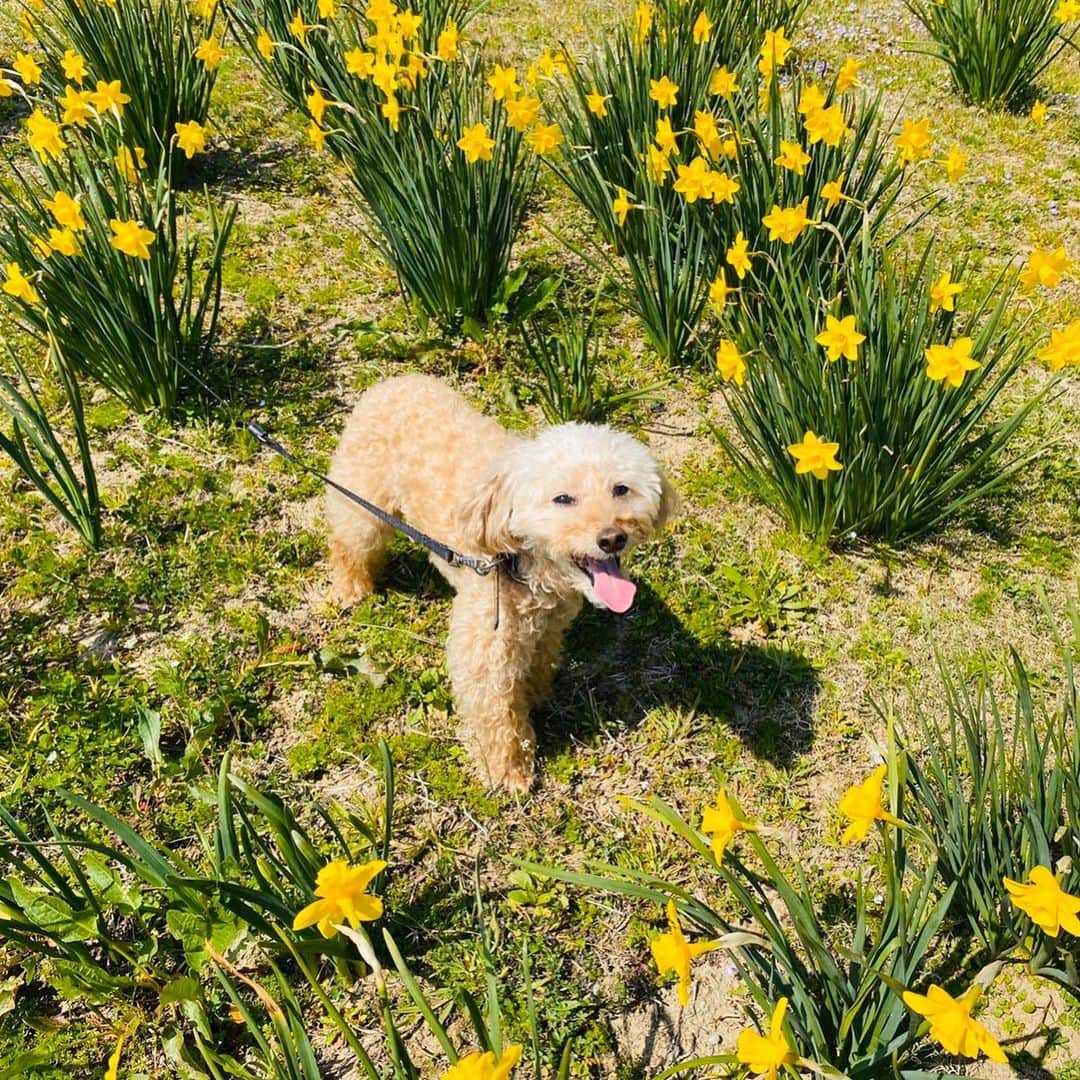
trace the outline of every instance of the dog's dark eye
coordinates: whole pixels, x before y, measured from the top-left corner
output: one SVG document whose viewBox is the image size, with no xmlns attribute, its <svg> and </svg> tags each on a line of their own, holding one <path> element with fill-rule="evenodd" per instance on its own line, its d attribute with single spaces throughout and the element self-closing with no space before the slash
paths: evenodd
<svg viewBox="0 0 1080 1080">
<path fill-rule="evenodd" d="M 575 501 L 574 497 L 568 494 L 564 493 L 558 495 L 552 500 L 555 504 L 567 506 L 573 505 Z"/>
<path fill-rule="evenodd" d="M 629 487 L 624 484 L 618 484 L 613 487 L 612 492 L 613 496 L 618 497 L 626 496 L 629 492 Z"/>
</svg>

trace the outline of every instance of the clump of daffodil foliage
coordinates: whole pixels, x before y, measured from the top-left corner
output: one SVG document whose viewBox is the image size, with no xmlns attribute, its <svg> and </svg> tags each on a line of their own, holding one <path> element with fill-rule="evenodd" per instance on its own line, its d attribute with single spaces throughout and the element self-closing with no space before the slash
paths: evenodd
<svg viewBox="0 0 1080 1080">
<path fill-rule="evenodd" d="M 536 177 L 538 156 L 554 152 L 563 139 L 557 127 L 538 123 L 539 103 L 530 111 L 512 108 L 522 93 L 514 69 L 496 65 L 490 72 L 461 36 L 470 8 L 465 3 L 437 3 L 401 10 L 387 0 L 373 0 L 360 13 L 338 8 L 331 0 L 300 6 L 280 0 L 265 5 L 233 0 L 229 9 L 241 41 L 275 87 L 309 116 L 309 138 L 316 152 L 330 152 L 345 163 L 362 198 L 372 238 L 396 273 L 404 293 L 426 315 L 450 327 L 487 320 L 494 308 L 510 300 L 509 260 Z"/>
<path fill-rule="evenodd" d="M 1080 935 L 1080 883 L 1075 834 L 1080 753 L 1074 644 L 1060 641 L 1065 675 L 1062 699 L 1040 714 L 1024 664 L 1014 661 L 1016 739 L 1008 737 L 985 670 L 975 695 L 960 690 L 944 668 L 948 720 L 942 733 L 940 713 L 924 725 L 925 745 L 901 748 L 891 734 L 885 760 L 843 794 L 836 805 L 840 846 L 863 845 L 873 835 L 878 851 L 842 891 L 849 909 L 840 920 L 825 920 L 815 888 L 791 855 L 777 855 L 785 834 L 749 817 L 723 787 L 703 810 L 698 828 L 662 799 L 624 802 L 629 813 L 648 816 L 681 839 L 715 881 L 725 905 L 643 870 L 605 866 L 590 874 L 523 863 L 528 872 L 642 899 L 665 909 L 665 927 L 649 944 L 659 977 L 675 976 L 680 1004 L 691 1007 L 695 980 L 715 977 L 704 957 L 721 950 L 729 954 L 749 990 L 760 1019 L 739 1035 L 734 1052 L 681 1062 L 679 1072 L 710 1064 L 744 1065 L 754 1074 L 776 1077 L 785 1066 L 822 1075 L 873 1080 L 919 1075 L 932 1058 L 1009 1060 L 998 1036 L 975 1013 L 981 997 L 1009 963 L 1021 962 L 1074 996 L 1080 992 L 1071 946 Z M 949 919 L 968 918 L 986 951 L 941 971 Z M 1073 628 L 1080 631 L 1080 610 L 1072 609 Z"/>
<path fill-rule="evenodd" d="M 144 155 L 150 169 L 156 172 L 166 154 L 171 158 L 174 181 L 184 172 L 191 156 L 176 142 L 177 125 L 195 125 L 200 131 L 205 126 L 219 66 L 224 56 L 216 0 L 160 0 L 27 0 L 27 23 L 38 45 L 31 54 L 38 69 L 35 80 L 49 97 L 61 100 L 65 122 L 94 130 L 86 123 L 100 105 L 102 94 L 114 89 L 123 99 L 125 118 L 121 138 L 130 151 Z"/>
<path fill-rule="evenodd" d="M 719 341 L 715 360 L 737 440 L 718 427 L 716 433 L 747 482 L 796 528 L 824 540 L 879 538 L 892 543 L 924 533 L 996 490 L 1032 463 L 1043 447 L 1013 453 L 1010 446 L 1025 421 L 1055 390 L 1058 380 L 1052 376 L 1010 411 L 999 409 L 999 399 L 1036 353 L 1030 321 L 1010 315 L 1018 285 L 1016 272 L 1002 273 L 973 305 L 964 303 L 974 273 L 965 263 L 939 268 L 929 244 L 918 258 L 905 265 L 891 249 L 878 249 L 864 232 L 843 262 L 826 274 L 789 276 L 762 252 L 749 269 L 724 325 L 731 335 Z"/>
<path fill-rule="evenodd" d="M 200 1066 L 216 1077 L 256 1075 L 273 1080 L 322 1080 L 325 1074 L 313 1042 L 316 1027 L 333 1032 L 365 1080 L 482 1080 L 507 1079 L 525 1054 L 525 1046 L 506 1037 L 495 967 L 488 944 L 485 913 L 477 891 L 477 953 L 488 993 L 482 1006 L 464 989 L 450 988 L 460 1005 L 453 1019 L 420 988 L 391 931 L 399 915 L 384 899 L 392 878 L 393 763 L 386 742 L 380 744 L 386 789 L 382 808 L 366 815 L 314 803 L 301 814 L 235 775 L 226 754 L 214 793 L 216 825 L 203 840 L 203 854 L 185 856 L 152 842 L 104 808 L 67 794 L 66 823 L 49 822 L 50 839 L 64 854 L 34 845 L 26 825 L 0 806 L 0 930 L 42 980 L 73 1000 L 95 1003 L 140 995 L 171 1020 L 157 1033 L 141 1030 L 139 1014 L 122 1026 L 110 1061 L 114 1073 L 137 1032 L 144 1041 L 159 1038 L 166 1058 L 194 1075 Z M 573 1043 L 552 1047 L 542 1038 L 539 1015 L 530 1009 L 531 1068 L 567 1080 L 573 1059 Z M 417 1064 L 406 1046 L 419 1017 L 436 1049 Z M 526 993 L 532 996 L 528 951 L 523 954 Z M 355 1018 L 358 992 L 365 1002 L 360 1023 Z M 93 835 L 74 819 L 93 823 Z"/>
<path fill-rule="evenodd" d="M 1015 107 L 1031 101 L 1039 79 L 1063 51 L 1076 45 L 1076 36 L 1080 23 L 1080 3 L 1076 0 L 905 0 L 906 6 L 921 22 L 932 40 L 924 49 L 947 64 L 954 88 L 969 101 L 992 107 Z"/>
<path fill-rule="evenodd" d="M 777 22 L 756 24 L 753 37 L 722 33 L 708 5 L 687 4 L 668 22 L 641 15 L 571 67 L 568 79 L 555 85 L 550 106 L 567 132 L 570 148 L 552 165 L 590 213 L 605 241 L 624 257 L 626 292 L 652 346 L 669 362 L 703 356 L 702 322 L 711 304 L 722 309 L 733 282 L 746 274 L 750 251 L 764 251 L 767 232 L 771 257 L 793 276 L 835 259 L 861 228 L 879 230 L 898 194 L 903 172 L 888 147 L 879 102 L 858 90 L 858 63 L 850 60 L 821 83 L 804 78 L 795 63 L 792 36 L 801 7 L 771 14 Z M 825 218 L 825 227 L 806 231 Z"/>
<path fill-rule="evenodd" d="M 195 116 L 160 130 L 158 104 L 138 95 L 147 92 L 145 70 L 134 87 L 122 83 L 107 51 L 89 60 L 69 47 L 61 57 L 32 50 L 17 53 L 11 68 L 0 70 L 1 85 L 29 111 L 20 124 L 23 142 L 9 158 L 9 176 L 0 188 L 0 304 L 50 361 L 39 372 L 13 358 L 5 379 L 8 411 L 19 410 L 8 452 L 18 466 L 92 547 L 100 543 L 99 509 L 76 380 L 89 377 L 137 411 L 172 413 L 190 379 L 187 372 L 204 368 L 216 336 L 224 254 L 236 210 L 221 212 L 207 199 L 208 226 L 198 232 L 172 189 L 175 163 L 206 151 L 207 130 Z M 60 375 L 82 461 L 82 483 L 54 438 L 32 387 L 35 375 L 50 381 Z M 127 0 L 114 9 L 79 11 L 78 18 L 102 17 L 117 23 L 108 47 L 123 52 L 125 20 L 151 17 Z M 31 27 L 45 25 L 51 11 L 42 2 L 27 12 Z M 41 35 L 56 51 L 62 43 L 56 21 Z M 209 84 L 204 79 L 190 107 L 205 110 Z M 37 456 L 26 452 L 25 439 L 33 430 Z M 189 99 L 172 96 L 174 106 Z"/>
</svg>

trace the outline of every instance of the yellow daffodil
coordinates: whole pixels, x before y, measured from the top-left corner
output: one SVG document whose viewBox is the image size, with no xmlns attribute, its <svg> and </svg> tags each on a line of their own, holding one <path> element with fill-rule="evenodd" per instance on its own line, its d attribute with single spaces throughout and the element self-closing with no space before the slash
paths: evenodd
<svg viewBox="0 0 1080 1080">
<path fill-rule="evenodd" d="M 541 98 L 530 95 L 523 95 L 513 99 L 508 99 L 505 103 L 508 127 L 520 131 L 524 131 L 536 121 L 541 107 Z"/>
<path fill-rule="evenodd" d="M 903 999 L 911 1010 L 930 1021 L 929 1035 L 951 1054 L 976 1059 L 981 1052 L 994 1061 L 1006 1063 L 1006 1056 L 997 1041 L 983 1025 L 971 1017 L 971 1012 L 979 996 L 979 987 L 976 983 L 960 999 L 955 999 L 940 986 L 932 985 L 925 996 L 904 990 Z"/>
<path fill-rule="evenodd" d="M 268 61 L 272 60 L 276 46 L 265 27 L 260 27 L 256 40 L 256 48 L 264 60 Z"/>
<path fill-rule="evenodd" d="M 749 1071 L 756 1076 L 763 1076 L 768 1080 L 776 1080 L 782 1066 L 797 1063 L 798 1057 L 783 1032 L 783 1025 L 788 1005 L 787 997 L 778 1000 L 771 1016 L 768 1035 L 763 1035 L 755 1029 L 744 1029 L 739 1036 L 736 1048 L 737 1060 L 748 1067 Z"/>
<path fill-rule="evenodd" d="M 5 279 L 2 286 L 3 292 L 30 305 L 40 304 L 40 297 L 29 278 L 25 276 L 17 262 L 8 262 L 5 268 Z"/>
<path fill-rule="evenodd" d="M 945 381 L 954 388 L 961 387 L 967 372 L 978 369 L 981 365 L 971 357 L 973 342 L 968 336 L 956 339 L 951 345 L 935 344 L 924 350 L 928 364 L 926 376 L 935 381 Z"/>
<path fill-rule="evenodd" d="M 806 154 L 799 143 L 781 140 L 780 147 L 782 152 L 774 159 L 774 163 L 800 176 L 804 175 L 805 167 L 811 160 L 810 156 Z"/>
<path fill-rule="evenodd" d="M 880 821 L 899 826 L 904 824 L 900 819 L 885 809 L 882 799 L 882 787 L 888 766 L 881 764 L 864 782 L 849 787 L 841 799 L 839 805 L 839 811 L 851 821 L 841 837 L 841 843 L 845 845 L 865 839 L 873 822 Z"/>
<path fill-rule="evenodd" d="M 81 127 L 85 127 L 89 121 L 95 115 L 95 111 L 90 102 L 91 92 L 79 90 L 74 86 L 70 84 L 65 87 L 65 92 L 58 100 L 58 104 L 63 110 L 61 119 L 63 124 Z"/>
<path fill-rule="evenodd" d="M 183 151 L 187 159 L 191 159 L 195 154 L 205 152 L 207 140 L 207 132 L 205 127 L 193 120 L 186 123 L 176 122 L 175 129 L 178 148 Z"/>
<path fill-rule="evenodd" d="M 199 17 L 205 20 L 212 18 L 215 12 L 217 0 L 195 0 L 193 7 L 194 13 Z"/>
<path fill-rule="evenodd" d="M 319 17 L 323 19 L 333 19 L 336 15 L 336 0 L 318 0 L 317 5 Z"/>
<path fill-rule="evenodd" d="M 951 281 L 951 272 L 945 271 L 938 280 L 931 285 L 930 294 L 930 309 L 932 313 L 941 310 L 952 313 L 955 309 L 955 298 L 965 288 L 964 284 Z"/>
<path fill-rule="evenodd" d="M 1037 100 L 1031 108 L 1030 117 L 1033 122 L 1039 126 L 1044 126 L 1047 118 L 1048 109 L 1046 103 L 1041 100 Z"/>
<path fill-rule="evenodd" d="M 538 156 L 544 156 L 551 153 L 561 145 L 564 140 L 564 136 L 559 125 L 554 124 L 539 125 L 529 132 L 525 138 L 526 142 Z"/>
<path fill-rule="evenodd" d="M 843 467 L 836 457 L 840 443 L 822 441 L 812 430 L 807 430 L 802 441 L 788 446 L 788 451 L 796 461 L 795 471 L 797 475 L 811 474 L 819 480 L 826 480 L 830 471 L 840 471 Z"/>
<path fill-rule="evenodd" d="M 77 235 L 71 228 L 60 229 L 50 228 L 47 246 L 50 252 L 55 252 L 66 257 L 73 257 L 81 253 L 81 249 Z"/>
<path fill-rule="evenodd" d="M 587 107 L 591 113 L 601 119 L 607 117 L 607 110 L 606 103 L 608 96 L 601 94 L 594 84 L 591 91 L 586 97 L 586 101 Z"/>
<path fill-rule="evenodd" d="M 644 1 L 637 4 L 635 11 L 635 40 L 640 44 L 646 40 L 652 28 L 654 12 L 653 5 Z"/>
<path fill-rule="evenodd" d="M 835 180 L 827 182 L 821 189 L 821 198 L 825 200 L 825 213 L 831 213 L 846 197 L 843 192 L 843 185 L 846 177 L 846 173 L 841 173 Z"/>
<path fill-rule="evenodd" d="M 362 48 L 358 47 L 345 52 L 343 57 L 347 72 L 361 79 L 371 77 L 376 56 L 372 53 L 366 51 Z"/>
<path fill-rule="evenodd" d="M 931 152 L 932 135 L 928 119 L 914 120 L 906 119 L 902 130 L 896 141 L 896 146 L 900 153 L 901 166 L 906 166 L 924 159 L 930 156 Z"/>
<path fill-rule="evenodd" d="M 838 72 L 836 83 L 836 89 L 837 93 L 843 93 L 855 86 L 859 85 L 858 75 L 863 63 L 850 57 L 841 66 Z"/>
<path fill-rule="evenodd" d="M 726 67 L 720 67 L 713 72 L 710 78 L 708 90 L 711 95 L 729 98 L 738 90 L 737 76 Z"/>
<path fill-rule="evenodd" d="M 806 116 L 804 123 L 810 145 L 814 145 L 821 141 L 831 148 L 837 148 L 843 139 L 850 134 L 841 108 L 838 104 L 830 107 L 816 110 Z"/>
<path fill-rule="evenodd" d="M 950 149 L 946 157 L 942 163 L 945 169 L 947 180 L 951 183 L 955 183 L 965 175 L 967 168 L 967 156 L 958 145 L 954 144 Z"/>
<path fill-rule="evenodd" d="M 73 49 L 68 48 L 60 60 L 65 79 L 80 84 L 88 77 L 89 73 L 84 58 Z"/>
<path fill-rule="evenodd" d="M 709 198 L 712 190 L 711 171 L 706 160 L 701 157 L 695 157 L 689 165 L 677 165 L 677 175 L 674 190 L 683 195 L 687 202 L 692 204 L 702 197 Z"/>
<path fill-rule="evenodd" d="M 195 55 L 197 59 L 201 61 L 208 70 L 212 71 L 217 69 L 225 55 L 216 36 L 201 40 L 196 50 Z"/>
<path fill-rule="evenodd" d="M 111 246 L 126 255 L 148 261 L 150 257 L 149 245 L 155 241 L 155 234 L 141 225 L 138 221 L 133 219 L 124 221 L 112 219 L 109 224 L 114 235 L 110 240 Z"/>
<path fill-rule="evenodd" d="M 710 301 L 718 311 L 722 311 L 726 305 L 728 296 L 731 290 L 727 283 L 725 272 L 721 269 L 710 286 L 709 293 L 709 297 Z"/>
<path fill-rule="evenodd" d="M 666 177 L 671 171 L 671 165 L 667 154 L 662 148 L 654 146 L 649 148 L 646 157 L 646 172 L 650 180 L 657 184 L 663 184 Z"/>
<path fill-rule="evenodd" d="M 450 18 L 438 36 L 436 50 L 439 59 L 448 62 L 459 59 L 460 54 L 459 49 L 460 36 L 456 22 Z"/>
<path fill-rule="evenodd" d="M 740 189 L 740 183 L 724 171 L 713 171 L 709 177 L 709 189 L 708 193 L 714 203 L 720 204 L 726 202 L 734 205 L 734 197 Z"/>
<path fill-rule="evenodd" d="M 494 100 L 499 101 L 519 93 L 521 89 L 518 83 L 516 69 L 512 66 L 504 66 L 496 64 L 492 73 L 487 80 L 488 85 L 492 88 Z"/>
<path fill-rule="evenodd" d="M 692 943 L 687 941 L 679 923 L 677 910 L 674 901 L 669 900 L 666 908 L 669 930 L 651 942 L 650 948 L 661 976 L 673 971 L 678 977 L 678 998 L 682 1006 L 688 1005 L 692 961 L 701 955 L 719 948 L 720 942 L 708 940 Z"/>
<path fill-rule="evenodd" d="M 289 24 L 289 29 L 291 34 L 302 42 L 306 41 L 306 35 L 311 27 L 304 22 L 302 11 L 298 9 Z"/>
<path fill-rule="evenodd" d="M 484 1053 L 476 1052 L 460 1058 L 456 1065 L 443 1074 L 440 1080 L 509 1080 L 512 1069 L 516 1066 L 523 1053 L 523 1045 L 514 1044 L 504 1048 L 501 1055 L 497 1060 L 493 1052 L 489 1051 Z"/>
<path fill-rule="evenodd" d="M 1026 267 L 1020 276 L 1021 283 L 1028 288 L 1039 286 L 1047 288 L 1054 288 L 1060 283 L 1062 276 L 1069 272 L 1070 264 L 1065 250 L 1063 246 L 1055 250 L 1034 248 Z"/>
<path fill-rule="evenodd" d="M 613 212 L 618 222 L 619 226 L 624 226 L 629 212 L 633 207 L 626 190 L 620 187 L 614 200 L 612 206 Z"/>
<path fill-rule="evenodd" d="M 133 151 L 125 146 L 121 146 L 117 152 L 113 160 L 118 171 L 128 184 L 133 184 L 137 178 L 137 171 L 146 168 L 146 161 L 144 149 L 138 146 Z"/>
<path fill-rule="evenodd" d="M 722 788 L 718 793 L 715 805 L 704 810 L 701 828 L 703 832 L 711 834 L 711 848 L 717 863 L 722 862 L 726 850 L 737 831 L 756 831 L 755 825 L 738 817 L 725 792 Z M 740 387 L 745 381 L 746 364 L 733 342 L 725 340 L 720 343 L 716 359 L 721 375 L 727 380 L 734 380 Z"/>
<path fill-rule="evenodd" d="M 325 115 L 326 109 L 329 103 L 318 87 L 311 83 L 311 91 L 306 97 L 306 103 L 309 114 L 315 122 L 321 126 Z"/>
<path fill-rule="evenodd" d="M 329 133 L 313 120 L 309 124 L 307 131 L 309 141 L 317 153 L 323 152 L 328 134 Z"/>
<path fill-rule="evenodd" d="M 0 75 L 0 98 L 5 98 L 13 96 L 14 90 L 12 83 Z"/>
<path fill-rule="evenodd" d="M 1041 349 L 1038 354 L 1039 359 L 1047 363 L 1052 371 L 1058 371 L 1067 366 L 1080 366 L 1080 320 L 1076 320 L 1064 329 L 1052 331 L 1048 344 Z"/>
<path fill-rule="evenodd" d="M 718 128 L 715 117 L 710 113 L 705 111 L 696 111 L 694 121 L 694 133 L 699 140 L 705 153 L 710 157 L 716 159 L 722 152 L 723 141 Z"/>
<path fill-rule="evenodd" d="M 775 69 L 783 66 L 793 43 L 785 35 L 785 26 L 766 31 L 760 53 L 760 57 L 758 65 L 759 72 L 767 79 L 771 77 Z"/>
<path fill-rule="evenodd" d="M 655 137 L 656 144 L 665 154 L 669 154 L 678 152 L 677 138 L 669 117 L 660 117 L 657 122 Z"/>
<path fill-rule="evenodd" d="M 33 56 L 20 51 L 16 53 L 15 59 L 12 64 L 12 68 L 16 71 L 23 83 L 28 86 L 40 84 L 41 80 L 42 69 Z"/>
<path fill-rule="evenodd" d="M 797 207 L 782 208 L 774 204 L 771 212 L 762 219 L 762 223 L 769 229 L 769 241 L 778 240 L 786 244 L 793 244 L 807 227 L 815 223 L 807 215 L 809 200 L 807 196 Z"/>
<path fill-rule="evenodd" d="M 59 158 L 63 153 L 65 145 L 58 124 L 43 113 L 40 108 L 35 108 L 26 122 L 29 145 L 43 162 L 53 158 Z"/>
<path fill-rule="evenodd" d="M 395 96 L 390 96 L 380 107 L 380 113 L 388 122 L 394 132 L 399 132 L 401 108 L 400 104 Z"/>
<path fill-rule="evenodd" d="M 1014 906 L 1026 913 L 1045 934 L 1056 938 L 1062 928 L 1072 935 L 1080 936 L 1080 898 L 1072 895 L 1062 889 L 1060 883 L 1048 867 L 1038 865 L 1029 872 L 1029 884 L 1022 884 L 1007 878 L 1002 880 Z M 1080 323 L 1073 324 L 1080 329 Z"/>
<path fill-rule="evenodd" d="M 650 80 L 650 98 L 658 103 L 661 109 L 666 109 L 672 107 L 677 104 L 677 96 L 680 88 L 665 75 L 658 80 Z"/>
<path fill-rule="evenodd" d="M 1080 0 L 1063 0 L 1055 10 L 1054 16 L 1061 24 L 1080 20 Z"/>
<path fill-rule="evenodd" d="M 340 859 L 325 865 L 317 874 L 315 892 L 317 899 L 299 912 L 293 921 L 293 930 L 298 931 L 316 924 L 323 938 L 332 938 L 336 933 L 336 925 L 346 921 L 355 928 L 361 922 L 378 920 L 383 914 L 382 899 L 368 895 L 367 890 L 371 882 L 386 866 L 386 862 L 375 860 L 356 867 Z"/>
<path fill-rule="evenodd" d="M 856 330 L 856 319 L 854 315 L 849 315 L 840 320 L 831 315 L 826 315 L 826 329 L 818 334 L 814 341 L 826 349 L 829 362 L 837 362 L 841 356 L 852 362 L 858 361 L 858 348 L 866 340 L 865 336 Z"/>
<path fill-rule="evenodd" d="M 78 197 L 73 197 L 63 191 L 59 191 L 50 199 L 44 199 L 43 204 L 61 227 L 81 231 L 87 228 Z"/>
<path fill-rule="evenodd" d="M 725 339 L 716 347 L 716 368 L 725 382 L 734 382 L 735 386 L 740 387 L 746 380 L 746 363 L 734 342 Z M 713 851 L 716 851 L 716 836 L 713 836 Z"/>
<path fill-rule="evenodd" d="M 705 10 L 702 10 L 695 21 L 692 28 L 692 37 L 695 44 L 699 45 L 707 43 L 710 38 L 715 25 Z"/>
<path fill-rule="evenodd" d="M 802 90 L 797 106 L 799 113 L 805 117 L 822 109 L 826 106 L 826 97 L 817 84 L 810 84 Z"/>
<path fill-rule="evenodd" d="M 467 163 L 473 164 L 479 161 L 486 161 L 491 160 L 495 141 L 488 136 L 485 124 L 478 123 L 464 129 L 461 137 L 456 144 L 465 154 Z"/>
<path fill-rule="evenodd" d="M 751 259 L 748 253 L 748 242 L 742 231 L 738 231 L 732 244 L 726 252 L 726 261 L 735 271 L 739 280 L 743 280 L 751 265 Z"/>
<path fill-rule="evenodd" d="M 568 74 L 569 66 L 567 59 L 563 53 L 552 53 L 550 49 L 545 49 L 544 53 L 537 59 L 537 68 L 542 75 L 548 78 L 553 78 L 557 73 Z"/>
<path fill-rule="evenodd" d="M 89 101 L 100 115 L 111 111 L 117 116 L 122 116 L 126 104 L 130 103 L 131 99 L 129 95 L 123 92 L 120 80 L 107 81 L 98 79 L 94 92 L 90 94 Z"/>
</svg>

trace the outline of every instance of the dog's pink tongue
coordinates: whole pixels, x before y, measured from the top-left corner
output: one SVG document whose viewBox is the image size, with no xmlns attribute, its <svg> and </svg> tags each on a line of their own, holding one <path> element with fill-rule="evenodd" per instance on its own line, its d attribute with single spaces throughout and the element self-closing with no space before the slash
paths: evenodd
<svg viewBox="0 0 1080 1080">
<path fill-rule="evenodd" d="M 614 559 L 602 561 L 589 559 L 588 564 L 593 580 L 593 588 L 598 598 L 611 610 L 617 613 L 624 613 L 632 606 L 636 592 L 636 585 L 622 575 L 618 562 Z"/>
</svg>

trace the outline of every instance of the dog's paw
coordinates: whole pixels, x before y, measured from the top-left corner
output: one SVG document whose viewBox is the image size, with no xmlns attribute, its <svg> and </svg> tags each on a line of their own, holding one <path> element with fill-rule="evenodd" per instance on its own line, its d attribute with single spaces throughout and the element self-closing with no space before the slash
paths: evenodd
<svg viewBox="0 0 1080 1080">
<path fill-rule="evenodd" d="M 535 781 L 535 770 L 532 763 L 511 763 L 497 773 L 493 773 L 491 779 L 494 786 L 512 794 L 528 794 Z"/>
</svg>

